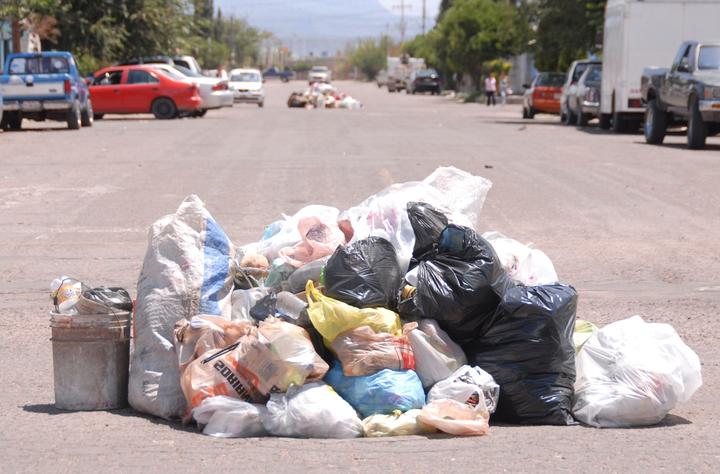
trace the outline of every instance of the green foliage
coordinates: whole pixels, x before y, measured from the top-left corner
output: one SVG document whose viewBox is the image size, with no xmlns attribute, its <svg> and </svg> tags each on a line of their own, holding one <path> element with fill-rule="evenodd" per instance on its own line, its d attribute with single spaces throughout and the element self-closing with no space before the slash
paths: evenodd
<svg viewBox="0 0 720 474">
<path fill-rule="evenodd" d="M 368 39 L 361 41 L 355 49 L 351 52 L 349 60 L 350 65 L 359 69 L 365 75 L 368 80 L 374 79 L 380 70 L 386 68 L 386 60 L 389 42 L 388 37 L 384 37 L 377 41 L 373 39 Z"/>
<path fill-rule="evenodd" d="M 55 17 L 60 34 L 55 48 L 74 52 L 83 70 L 88 71 L 120 60 L 138 56 L 188 54 L 196 56 L 200 64 L 208 68 L 232 65 L 250 65 L 257 62 L 261 40 L 267 35 L 250 26 L 242 19 L 224 17 L 220 11 L 215 14 L 213 0 L 0 0 L 0 16 L 12 18 L 23 18 L 35 14 Z"/>
<path fill-rule="evenodd" d="M 451 7 L 446 10 L 436 28 L 438 37 L 435 43 L 438 56 L 448 69 L 454 72 L 468 74 L 477 82 L 482 74 L 484 62 L 517 54 L 523 50 L 530 35 L 527 17 L 514 4 L 505 1 L 489 0 L 454 0 Z"/>
<path fill-rule="evenodd" d="M 549 71 L 563 71 L 567 69 L 572 61 L 586 56 L 588 52 L 595 52 L 596 46 L 601 40 L 601 36 L 604 20 L 604 8 L 607 0 L 542 0 L 538 7 L 538 24 L 536 36 L 535 62 L 538 69 Z"/>
</svg>

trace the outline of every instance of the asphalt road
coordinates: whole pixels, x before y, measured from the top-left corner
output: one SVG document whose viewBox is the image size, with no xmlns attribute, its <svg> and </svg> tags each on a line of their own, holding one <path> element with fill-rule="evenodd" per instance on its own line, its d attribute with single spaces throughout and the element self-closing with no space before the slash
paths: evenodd
<svg viewBox="0 0 720 474">
<path fill-rule="evenodd" d="M 245 105 L 208 113 L 205 118 L 158 122 L 149 117 L 110 117 L 78 132 L 66 131 L 61 124 L 32 124 L 26 132 L 0 133 L 0 438 L 2 471 L 96 471 L 197 472 L 236 469 L 246 471 L 487 472 L 504 471 L 663 471 L 716 472 L 719 461 L 720 410 L 716 399 L 720 383 L 720 217 L 720 137 L 711 138 L 706 151 L 686 151 L 683 136 L 670 136 L 665 147 L 647 146 L 641 135 L 612 135 L 592 127 L 583 131 L 560 125 L 555 117 L 541 116 L 532 121 L 522 120 L 518 105 L 490 108 L 475 104 L 462 105 L 445 98 L 386 93 L 369 84 L 337 83 L 366 105 L 362 110 L 290 110 L 284 104 L 291 90 L 305 87 L 300 83 L 268 83 L 266 108 Z M 194 430 L 127 411 L 68 413 L 54 409 L 48 285 L 54 277 L 67 273 L 95 285 L 124 286 L 134 291 L 147 243 L 146 230 L 155 219 L 172 212 L 187 194 L 197 193 L 236 244 L 258 239 L 264 226 L 283 213 L 292 213 L 309 202 L 348 207 L 393 182 L 422 179 L 439 165 L 453 165 L 494 181 L 482 214 L 482 230 L 497 230 L 543 249 L 552 259 L 562 280 L 579 289 L 578 317 L 603 324 L 639 313 L 648 320 L 672 323 L 703 361 L 704 385 L 690 402 L 675 409 L 662 425 L 643 429 L 601 430 L 583 427 L 537 427 L 491 426 L 491 435 L 480 438 L 413 437 L 343 441 L 279 439 L 223 440 L 198 435 Z"/>
</svg>

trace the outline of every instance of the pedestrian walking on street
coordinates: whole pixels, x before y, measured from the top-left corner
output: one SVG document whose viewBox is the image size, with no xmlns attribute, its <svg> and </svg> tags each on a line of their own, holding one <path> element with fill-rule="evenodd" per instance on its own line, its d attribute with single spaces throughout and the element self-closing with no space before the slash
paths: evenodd
<svg viewBox="0 0 720 474">
<path fill-rule="evenodd" d="M 490 74 L 485 80 L 484 86 L 486 95 L 486 106 L 490 106 L 491 102 L 494 107 L 496 104 L 495 96 L 497 88 L 497 82 L 493 74 Z"/>
<path fill-rule="evenodd" d="M 502 105 L 506 105 L 507 101 L 508 83 L 508 76 L 504 74 L 501 76 L 500 85 L 500 91 L 501 103 Z"/>
</svg>

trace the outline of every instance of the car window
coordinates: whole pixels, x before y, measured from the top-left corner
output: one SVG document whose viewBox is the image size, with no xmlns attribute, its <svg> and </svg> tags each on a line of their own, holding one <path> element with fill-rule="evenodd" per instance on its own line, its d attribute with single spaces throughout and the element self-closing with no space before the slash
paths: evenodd
<svg viewBox="0 0 720 474">
<path fill-rule="evenodd" d="M 711 45 L 707 46 L 701 46 L 699 51 L 698 60 L 698 69 L 703 70 L 720 70 L 720 45 Z"/>
<path fill-rule="evenodd" d="M 554 74 L 540 73 L 536 78 L 534 86 L 555 87 L 562 87 L 567 77 L 563 74 L 553 73 Z"/>
<path fill-rule="evenodd" d="M 258 82 L 262 80 L 259 74 L 251 72 L 244 72 L 232 74 L 230 81 L 233 82 Z"/>
<path fill-rule="evenodd" d="M 574 71 L 573 72 L 572 81 L 570 81 L 574 83 L 577 82 L 582 75 L 588 67 L 589 65 L 586 63 L 580 63 L 578 64 L 577 64 Z"/>
<path fill-rule="evenodd" d="M 436 71 L 432 69 L 427 69 L 429 70 L 422 70 L 417 72 L 417 76 L 424 77 L 429 77 L 434 75 L 438 75 Z"/>
<path fill-rule="evenodd" d="M 70 66 L 67 58 L 62 57 L 42 56 L 36 57 L 24 58 L 20 57 L 11 59 L 8 70 L 10 74 L 45 74 L 70 73 Z"/>
<path fill-rule="evenodd" d="M 189 77 L 203 77 L 202 75 L 197 73 L 186 67 L 182 66 L 176 64 L 176 65 L 172 67 L 177 70 L 182 74 Z"/>
<path fill-rule="evenodd" d="M 162 67 L 164 68 L 157 68 L 157 70 L 161 72 L 163 74 L 175 80 L 182 81 L 186 81 L 184 80 L 188 79 L 179 72 L 169 67 L 168 68 Z"/>
<path fill-rule="evenodd" d="M 585 79 L 586 82 L 597 82 L 601 81 L 602 71 L 602 69 L 598 67 L 591 67 Z"/>
<path fill-rule="evenodd" d="M 122 70 L 118 70 L 114 71 L 108 71 L 94 78 L 92 85 L 100 86 L 113 85 L 118 85 L 121 83 L 122 75 Z"/>
<path fill-rule="evenodd" d="M 159 81 L 158 79 L 152 76 L 149 72 L 142 70 L 130 70 L 128 76 L 127 84 L 139 84 L 158 83 Z"/>
<path fill-rule="evenodd" d="M 313 72 L 327 72 L 328 70 L 328 68 L 326 67 L 314 67 L 310 70 Z"/>
<path fill-rule="evenodd" d="M 190 67 L 189 63 L 187 61 L 179 59 L 174 59 L 173 61 L 175 65 L 190 69 Z"/>
</svg>

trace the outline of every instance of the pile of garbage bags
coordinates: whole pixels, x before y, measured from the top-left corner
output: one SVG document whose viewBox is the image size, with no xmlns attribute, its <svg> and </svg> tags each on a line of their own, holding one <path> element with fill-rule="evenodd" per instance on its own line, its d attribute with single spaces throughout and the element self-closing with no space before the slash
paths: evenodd
<svg viewBox="0 0 720 474">
<path fill-rule="evenodd" d="M 196 196 L 187 197 L 176 212 L 153 223 L 138 286 L 128 400 L 137 411 L 198 424 L 205 434 L 221 437 L 276 436 L 327 438 L 442 433 L 459 436 L 488 434 L 491 420 L 511 423 L 567 425 L 580 421 L 593 426 L 629 426 L 659 422 L 677 403 L 686 401 L 701 384 L 699 360 L 668 325 L 642 323 L 637 317 L 601 328 L 576 319 L 577 291 L 559 280 L 551 260 L 542 252 L 497 233 L 478 234 L 479 214 L 491 185 L 488 180 L 451 167 L 439 168 L 423 181 L 395 184 L 344 212 L 331 206 L 311 205 L 269 224 L 258 241 L 236 247 Z"/>
<path fill-rule="evenodd" d="M 362 103 L 345 93 L 340 92 L 333 85 L 326 83 L 312 83 L 306 90 L 299 92 L 292 92 L 287 102 L 288 108 L 302 108 L 311 109 L 315 108 L 324 109 L 332 108 L 353 109 L 357 109 L 362 108 Z"/>
</svg>

